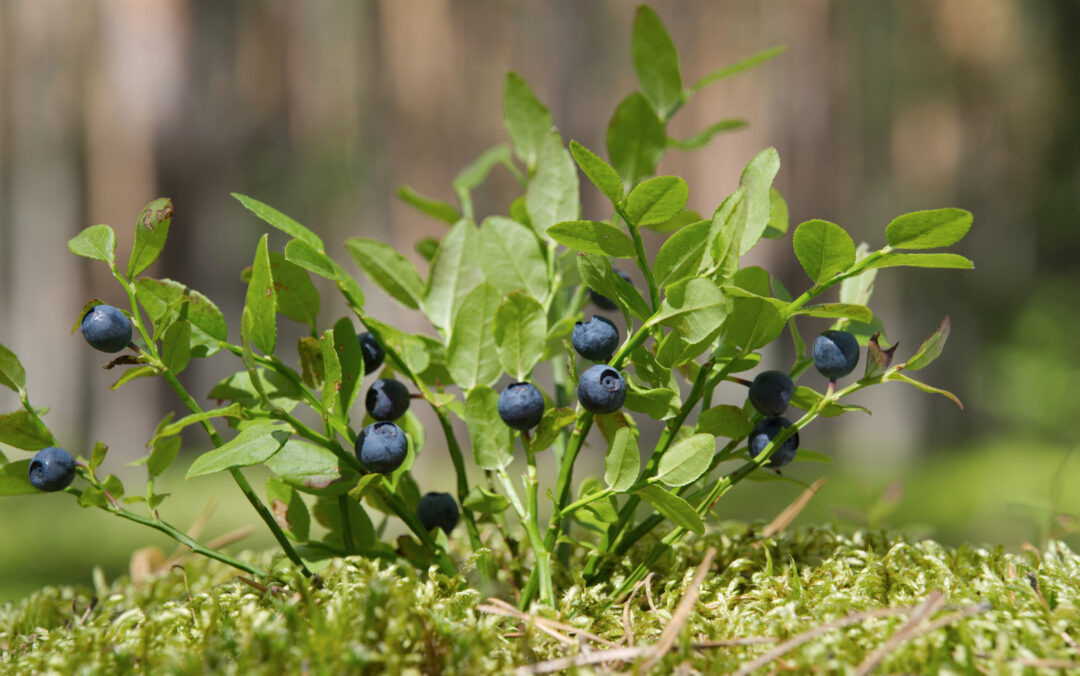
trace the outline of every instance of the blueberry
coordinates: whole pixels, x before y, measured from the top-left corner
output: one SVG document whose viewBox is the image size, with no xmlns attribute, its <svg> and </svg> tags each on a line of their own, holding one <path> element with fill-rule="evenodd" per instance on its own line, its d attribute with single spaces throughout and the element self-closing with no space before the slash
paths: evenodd
<svg viewBox="0 0 1080 676">
<path fill-rule="evenodd" d="M 594 365 L 581 374 L 577 389 L 578 400 L 586 410 L 595 414 L 611 413 L 618 410 L 626 400 L 626 383 L 618 371 L 605 365 Z"/>
<path fill-rule="evenodd" d="M 118 309 L 112 306 L 102 304 L 93 307 L 82 318 L 80 329 L 86 341 L 94 348 L 102 352 L 115 353 L 123 350 L 131 344 L 132 334 L 132 327 L 128 318 Z"/>
<path fill-rule="evenodd" d="M 583 357 L 594 362 L 605 362 L 609 360 L 617 348 L 619 340 L 619 332 L 613 323 L 604 317 L 594 315 L 588 322 L 576 322 L 571 337 L 574 349 Z"/>
<path fill-rule="evenodd" d="M 38 490 L 50 492 L 62 490 L 72 483 L 76 472 L 76 464 L 74 458 L 67 452 L 57 447 L 48 447 L 35 454 L 29 465 L 29 480 Z"/>
<path fill-rule="evenodd" d="M 748 444 L 751 456 L 756 456 L 785 428 L 791 425 L 790 421 L 783 417 L 769 417 L 761 420 L 755 425 L 750 435 Z M 779 468 L 791 462 L 799 445 L 799 436 L 797 431 L 784 441 L 779 448 L 775 449 L 769 458 L 768 465 L 773 468 Z"/>
<path fill-rule="evenodd" d="M 612 311 L 617 309 L 616 304 L 608 298 L 596 292 L 590 288 L 589 293 L 590 298 L 595 305 L 602 309 Z M 614 269 L 614 272 L 628 283 L 633 284 L 631 277 L 626 273 L 620 270 Z"/>
<path fill-rule="evenodd" d="M 365 404 L 368 412 L 374 420 L 385 421 L 392 421 L 398 419 L 408 410 L 410 403 L 410 394 L 405 385 L 396 380 L 383 378 L 375 381 L 371 386 L 366 395 Z"/>
<path fill-rule="evenodd" d="M 785 412 L 791 399 L 795 386 L 790 377 L 784 372 L 775 370 L 768 370 L 757 375 L 749 387 L 749 400 L 756 409 L 765 416 L 780 416 Z"/>
<path fill-rule="evenodd" d="M 860 352 L 858 343 L 854 335 L 846 331 L 828 330 L 819 335 L 813 342 L 812 351 L 814 365 L 821 374 L 831 380 L 836 380 L 852 372 L 859 361 Z"/>
<path fill-rule="evenodd" d="M 370 374 L 381 366 L 385 358 L 385 354 L 382 347 L 370 332 L 363 332 L 358 335 L 358 341 L 361 347 L 364 366 L 365 374 Z"/>
<path fill-rule="evenodd" d="M 528 430 L 536 426 L 542 418 L 544 410 L 544 400 L 538 389 L 532 384 L 525 382 L 516 382 L 506 387 L 499 397 L 497 407 L 500 418 L 510 427 L 523 431 Z"/>
<path fill-rule="evenodd" d="M 420 499 L 417 510 L 418 517 L 425 529 L 430 530 L 436 527 L 440 528 L 448 535 L 458 523 L 460 513 L 457 503 L 451 495 L 447 493 L 429 492 Z"/>
<path fill-rule="evenodd" d="M 376 422 L 364 428 L 356 440 L 355 451 L 358 458 L 366 471 L 375 473 L 388 474 L 399 468 L 406 459 L 408 444 L 406 435 L 397 425 L 391 422 Z"/>
</svg>

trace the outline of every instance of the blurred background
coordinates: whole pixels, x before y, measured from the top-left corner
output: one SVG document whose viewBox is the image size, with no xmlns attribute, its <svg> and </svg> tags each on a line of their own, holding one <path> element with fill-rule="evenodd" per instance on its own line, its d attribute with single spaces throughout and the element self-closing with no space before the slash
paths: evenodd
<svg viewBox="0 0 1080 676">
<path fill-rule="evenodd" d="M 399 184 L 450 202 L 454 174 L 485 149 L 508 140 L 501 123 L 503 74 L 517 70 L 552 111 L 563 136 L 601 151 L 608 119 L 618 101 L 637 86 L 628 50 L 635 3 L 614 0 L 530 2 L 494 0 L 272 0 L 236 3 L 213 0 L 8 0 L 0 3 L 0 317 L 0 341 L 22 357 L 34 403 L 53 407 L 47 420 L 63 446 L 84 455 L 98 438 L 112 447 L 106 469 L 139 483 L 144 471 L 122 464 L 141 456 L 159 418 L 178 405 L 170 391 L 147 379 L 110 391 L 117 374 L 100 368 L 109 359 L 69 333 L 85 300 L 126 301 L 103 265 L 72 257 L 65 242 L 88 224 L 111 223 L 119 234 L 119 257 L 127 256 L 138 211 L 155 196 L 171 196 L 176 209 L 166 253 L 149 274 L 181 280 L 217 301 L 236 336 L 245 288 L 240 278 L 265 227 L 228 196 L 234 190 L 267 201 L 319 233 L 341 262 L 354 271 L 340 243 L 357 234 L 387 240 L 426 270 L 412 243 L 445 229 L 395 200 Z M 1072 457 L 1080 364 L 1080 41 L 1080 4 L 1074 1 L 940 0 L 885 2 L 653 2 L 679 49 L 686 83 L 766 47 L 785 43 L 786 53 L 758 68 L 706 89 L 676 116 L 670 131 L 684 138 L 723 118 L 745 118 L 750 127 L 721 136 L 699 153 L 668 152 L 658 172 L 684 175 L 691 188 L 690 206 L 707 215 L 736 186 L 741 167 L 762 148 L 775 145 L 783 163 L 776 185 L 788 200 L 792 223 L 828 218 L 877 248 L 890 218 L 915 209 L 955 206 L 974 211 L 976 225 L 956 250 L 976 261 L 975 271 L 883 270 L 871 305 L 904 359 L 949 314 L 953 331 L 943 357 L 923 373 L 927 381 L 957 392 L 967 409 L 898 384 L 882 386 L 856 399 L 875 412 L 824 421 L 803 432 L 802 445 L 835 457 L 834 464 L 794 464 L 786 474 L 803 481 L 829 478 L 799 521 L 894 526 L 954 543 L 965 540 L 1017 547 L 1070 533 L 1079 505 L 1080 458 Z M 133 548 L 168 544 L 133 524 L 74 506 L 66 496 L 31 496 L 0 504 L 0 602 L 16 598 L 45 583 L 88 582 L 94 565 L 111 576 L 125 572 Z M 165 480 L 180 496 L 164 503 L 163 517 L 187 526 L 212 494 L 221 497 L 207 538 L 257 520 L 233 485 L 207 477 L 184 485 L 182 471 Z M 802 491 L 790 482 L 741 485 L 716 507 L 724 518 L 770 519 Z M 762 243 L 750 261 L 775 271 L 793 291 L 808 286 L 787 239 Z M 516 195 L 514 179 L 499 171 L 475 196 L 478 216 L 504 211 Z M 433 433 L 417 473 L 425 490 L 452 489 L 439 436 Z M 189 368 L 183 379 L 192 393 L 203 393 L 239 364 L 223 354 Z M 368 310 L 413 331 L 432 331 L 426 320 L 370 289 Z M 606 218 L 598 191 L 582 181 L 585 217 Z M 328 291 L 320 319 L 327 326 L 346 311 Z M 792 357 L 781 349 L 766 353 L 763 368 L 786 368 Z M 208 445 L 194 434 L 186 446 L 192 455 Z M 4 390 L 0 410 L 13 410 L 18 401 Z M 281 319 L 286 336 L 300 336 L 300 327 Z M 810 336 L 827 326 L 810 320 L 802 327 Z M 267 546 L 260 534 L 241 546 Z"/>
</svg>

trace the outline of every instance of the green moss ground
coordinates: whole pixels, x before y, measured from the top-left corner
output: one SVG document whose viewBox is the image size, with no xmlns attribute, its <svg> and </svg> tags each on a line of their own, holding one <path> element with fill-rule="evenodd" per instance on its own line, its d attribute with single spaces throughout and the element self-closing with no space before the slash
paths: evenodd
<svg viewBox="0 0 1080 676">
<path fill-rule="evenodd" d="M 190 597 L 182 574 L 175 570 L 136 587 L 124 579 L 96 588 L 50 587 L 0 610 L 0 672 L 7 673 L 350 673 L 505 673 L 519 666 L 581 653 L 581 640 L 593 651 L 610 647 L 591 639 L 559 640 L 573 631 L 562 628 L 554 638 L 529 623 L 484 611 L 485 595 L 462 578 L 450 579 L 359 559 L 337 561 L 323 571 L 323 589 L 306 584 L 263 592 L 237 580 L 229 568 L 194 558 L 185 565 Z M 968 546 L 952 549 L 927 541 L 910 541 L 898 533 L 807 528 L 763 540 L 745 526 L 730 524 L 672 552 L 665 564 L 669 576 L 653 578 L 650 588 L 654 611 L 643 588 L 627 614 L 635 646 L 653 644 L 669 624 L 709 546 L 719 552 L 674 646 L 654 670 L 665 674 L 683 664 L 706 673 L 728 672 L 774 648 L 776 643 L 716 648 L 693 648 L 692 643 L 749 637 L 788 638 L 854 612 L 921 604 L 935 589 L 943 592 L 945 605 L 931 617 L 946 618 L 959 610 L 976 611 L 928 633 L 924 628 L 884 656 L 878 673 L 1059 673 L 1067 666 L 1080 674 L 1080 557 L 1060 543 L 1018 555 Z M 825 673 L 852 671 L 905 624 L 904 614 L 869 620 L 826 632 L 769 663 L 763 670 L 815 668 Z M 627 645 L 623 605 L 602 609 L 610 585 L 584 589 L 565 578 L 560 612 L 543 613 L 606 640 Z M 623 670 L 634 663 L 615 663 Z"/>
</svg>

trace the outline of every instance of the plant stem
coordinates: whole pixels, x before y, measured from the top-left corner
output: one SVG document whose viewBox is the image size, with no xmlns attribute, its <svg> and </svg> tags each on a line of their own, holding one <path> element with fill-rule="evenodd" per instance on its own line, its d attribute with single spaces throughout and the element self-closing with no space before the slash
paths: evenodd
<svg viewBox="0 0 1080 676">
<path fill-rule="evenodd" d="M 464 503 L 469 490 L 462 449 L 453 430 L 449 414 L 441 407 L 432 406 L 442 427 L 456 475 L 456 485 L 459 503 L 466 525 L 470 540 L 470 545 L 474 552 L 484 546 L 472 511 L 465 508 Z M 493 573 L 493 570 L 485 572 Z"/>
<path fill-rule="evenodd" d="M 535 577 L 540 592 L 542 601 L 554 608 L 554 594 L 551 577 L 551 571 L 549 553 L 544 541 L 539 532 L 535 517 L 522 502 L 504 468 L 500 467 L 495 473 L 503 487 L 506 494 L 524 527 L 534 554 L 535 566 L 530 576 L 530 584 Z"/>
<path fill-rule="evenodd" d="M 625 222 L 630 233 L 635 247 L 637 262 L 646 280 L 650 296 L 651 307 L 654 313 L 659 306 L 659 298 L 658 289 L 644 249 L 643 241 L 636 225 L 631 220 L 620 206 L 615 205 L 615 211 Z"/>
<path fill-rule="evenodd" d="M 422 544 L 435 559 L 441 571 L 445 574 L 452 576 L 457 575 L 457 568 L 446 552 L 435 542 L 414 513 L 408 509 L 402 500 L 392 492 L 388 479 L 384 477 L 380 486 L 381 490 L 381 499 L 410 529 L 420 540 Z"/>
</svg>

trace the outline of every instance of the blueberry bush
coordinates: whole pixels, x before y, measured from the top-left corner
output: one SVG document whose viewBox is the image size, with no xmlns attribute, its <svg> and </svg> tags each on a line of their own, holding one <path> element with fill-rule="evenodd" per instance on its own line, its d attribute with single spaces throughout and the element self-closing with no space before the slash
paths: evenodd
<svg viewBox="0 0 1080 676">
<path fill-rule="evenodd" d="M 362 286 L 313 231 L 256 198 L 234 195 L 253 215 L 289 237 L 282 251 L 272 250 L 265 233 L 256 246 L 238 332 L 210 299 L 182 282 L 145 275 L 166 244 L 175 209 L 168 199 L 153 200 L 140 214 L 126 268 L 117 261 L 115 232 L 107 225 L 90 226 L 68 243 L 72 253 L 106 264 L 129 301 L 121 310 L 91 299 L 74 320 L 91 347 L 118 354 L 106 367 L 124 369 L 113 387 L 138 387 L 141 377 L 162 377 L 190 413 L 161 420 L 148 444 L 146 489 L 132 493 L 114 474 L 103 474 L 107 445 L 64 452 L 28 396 L 26 373 L 13 353 L 0 345 L 0 383 L 19 394 L 22 408 L 0 417 L 0 444 L 39 454 L 30 460 L 0 458 L 0 495 L 62 490 L 76 501 L 163 532 L 197 552 L 256 576 L 288 578 L 287 566 L 309 576 L 342 555 L 403 562 L 453 576 L 467 556 L 484 576 L 517 586 L 523 608 L 536 600 L 552 607 L 564 585 L 604 581 L 613 563 L 655 530 L 663 534 L 611 596 L 616 599 L 646 576 L 657 560 L 689 534 L 703 535 L 714 504 L 745 479 L 777 480 L 780 466 L 828 458 L 799 447 L 799 435 L 818 418 L 865 410 L 848 399 L 863 388 L 896 381 L 959 399 L 909 376 L 939 357 L 949 333 L 948 319 L 902 363 L 868 304 L 878 269 L 902 266 L 969 269 L 973 263 L 959 254 L 936 251 L 957 243 L 971 227 L 971 213 L 950 208 L 904 213 L 886 225 L 883 246 L 857 245 L 841 226 L 821 219 L 801 223 L 791 231 L 792 251 L 808 277 L 805 290 L 791 294 L 769 270 L 740 263 L 760 239 L 788 237 L 787 203 L 772 185 L 781 163 L 774 148 L 750 158 L 734 191 L 706 218 L 687 208 L 689 187 L 681 177 L 653 175 L 666 151 L 691 151 L 746 123 L 723 119 L 689 138 L 670 137 L 667 123 L 704 88 L 767 60 L 783 50 L 767 50 L 685 85 L 674 45 L 655 12 L 641 6 L 633 26 L 632 59 L 641 89 L 621 100 L 607 124 L 606 157 L 558 133 L 550 112 L 520 76 L 507 74 L 503 104 L 509 143 L 487 150 L 453 180 L 456 206 L 401 187 L 400 199 L 447 226 L 444 236 L 416 242 L 422 268 L 386 243 L 360 236 L 345 241 L 346 252 L 374 287 L 431 322 L 431 332 L 409 333 L 368 312 Z M 161 517 L 164 499 L 154 483 L 179 457 L 182 429 L 202 426 L 214 448 L 190 461 L 187 478 L 228 472 L 281 547 L 280 565 L 267 569 L 197 542 Z M 216 384 L 201 405 L 180 380 L 189 362 L 223 353 L 237 359 L 236 372 Z M 476 214 L 471 196 L 496 169 L 511 172 L 521 187 L 507 214 Z M 425 493 L 411 471 L 420 466 L 453 468 L 456 494 Z M 341 294 L 352 314 L 325 325 L 313 275 Z M 758 369 L 763 348 L 776 341 L 792 341 L 794 364 L 770 364 L 751 381 L 735 375 Z M 603 476 L 574 478 L 575 465 L 587 443 L 605 457 Z M 598 189 L 611 205 L 606 218 L 582 219 L 580 191 Z M 278 341 L 278 322 L 288 319 L 311 329 L 295 346 Z M 654 448 L 639 447 L 638 423 L 648 417 L 664 425 Z M 422 405 L 432 410 L 445 444 L 434 444 L 413 410 Z M 495 546 L 528 549 L 507 569 L 492 565 Z M 272 473 L 261 493 L 248 482 L 244 468 L 262 464 Z M 643 228 L 667 235 L 654 257 L 648 257 L 641 234 Z M 409 532 L 390 543 L 382 535 L 388 518 L 401 521 Z M 553 453 L 558 474 L 539 476 L 536 458 Z M 816 319 L 824 330 L 809 347 L 801 332 Z M 519 453 L 525 458 L 524 475 L 512 477 L 508 467 Z M 567 570 L 571 554 L 586 561 L 580 569 Z M 734 391 L 744 404 L 718 403 Z"/>
</svg>

